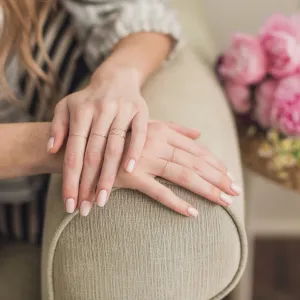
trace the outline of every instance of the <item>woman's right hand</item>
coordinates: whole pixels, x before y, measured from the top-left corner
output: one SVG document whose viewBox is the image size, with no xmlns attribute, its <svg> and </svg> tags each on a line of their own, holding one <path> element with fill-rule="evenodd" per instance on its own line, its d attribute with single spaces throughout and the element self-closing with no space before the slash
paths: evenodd
<svg viewBox="0 0 300 300">
<path fill-rule="evenodd" d="M 125 172 L 121 167 L 114 186 L 119 187 L 136 189 L 175 211 L 183 215 L 197 217 L 198 211 L 188 203 L 176 195 L 168 188 L 155 180 L 155 177 L 160 177 L 179 185 L 211 201 L 224 206 L 229 206 L 232 202 L 232 196 L 236 196 L 241 193 L 241 189 L 237 184 L 233 182 L 224 164 L 204 147 L 198 144 L 195 140 L 199 135 L 199 132 L 176 125 L 157 121 L 153 121 L 148 124 L 147 140 L 141 158 L 132 173 Z M 96 203 L 103 208 L 106 203 Z"/>
</svg>

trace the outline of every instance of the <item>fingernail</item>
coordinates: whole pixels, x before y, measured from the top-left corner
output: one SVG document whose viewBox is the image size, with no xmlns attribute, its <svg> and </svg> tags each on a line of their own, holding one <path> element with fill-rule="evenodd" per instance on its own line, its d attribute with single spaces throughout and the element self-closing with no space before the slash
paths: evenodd
<svg viewBox="0 0 300 300">
<path fill-rule="evenodd" d="M 80 215 L 84 217 L 88 216 L 89 212 L 90 212 L 91 206 L 89 201 L 83 201 L 80 206 Z"/>
<path fill-rule="evenodd" d="M 228 170 L 227 175 L 231 180 L 234 180 L 234 178 L 232 174 L 231 174 Z"/>
<path fill-rule="evenodd" d="M 128 173 L 132 173 L 134 169 L 135 165 L 135 160 L 131 159 L 128 164 L 126 170 Z"/>
<path fill-rule="evenodd" d="M 199 213 L 198 210 L 194 209 L 196 208 L 190 207 L 189 207 L 187 211 L 191 216 L 196 217 L 197 217 Z"/>
<path fill-rule="evenodd" d="M 241 188 L 237 183 L 233 182 L 231 186 L 231 190 L 235 193 L 239 195 L 240 193 L 241 195 L 242 189 Z"/>
<path fill-rule="evenodd" d="M 54 137 L 50 137 L 49 141 L 48 139 L 47 147 L 47 151 L 49 151 L 53 148 L 54 144 Z"/>
<path fill-rule="evenodd" d="M 71 214 L 72 213 L 75 211 L 75 200 L 71 198 L 67 198 L 69 199 L 66 199 L 65 204 L 66 212 Z"/>
<path fill-rule="evenodd" d="M 105 190 L 100 190 L 97 200 L 97 205 L 101 207 L 104 207 L 107 201 L 107 191 Z"/>
<path fill-rule="evenodd" d="M 224 202 L 229 205 L 231 205 L 233 201 L 231 197 L 230 196 L 223 192 L 220 194 L 220 199 Z"/>
</svg>

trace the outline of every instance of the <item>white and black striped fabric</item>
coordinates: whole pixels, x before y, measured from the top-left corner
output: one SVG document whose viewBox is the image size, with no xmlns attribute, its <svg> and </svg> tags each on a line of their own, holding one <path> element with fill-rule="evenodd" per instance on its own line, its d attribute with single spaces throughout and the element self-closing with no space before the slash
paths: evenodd
<svg viewBox="0 0 300 300">
<path fill-rule="evenodd" d="M 83 79 L 86 78 L 89 72 L 81 53 L 81 47 L 77 39 L 71 16 L 63 8 L 59 7 L 49 15 L 44 27 L 44 39 L 46 48 L 54 64 L 59 84 L 54 92 L 43 83 L 35 81 L 27 72 L 23 72 L 20 78 L 20 82 L 21 100 L 25 102 L 26 111 L 21 111 L 20 108 L 6 102 L 0 102 L 0 123 L 32 121 L 50 121 L 52 118 L 53 110 L 57 101 L 61 99 L 66 95 L 75 91 L 78 87 Z M 47 190 L 49 175 L 40 175 L 42 176 L 23 177 L 10 180 L 4 180 L 0 181 L 0 235 L 7 238 L 21 240 L 32 243 L 40 243 L 42 237 L 43 221 L 45 206 L 45 201 Z M 49 72 L 48 67 L 39 49 L 36 44 L 33 48 L 33 56 L 45 72 Z"/>
</svg>

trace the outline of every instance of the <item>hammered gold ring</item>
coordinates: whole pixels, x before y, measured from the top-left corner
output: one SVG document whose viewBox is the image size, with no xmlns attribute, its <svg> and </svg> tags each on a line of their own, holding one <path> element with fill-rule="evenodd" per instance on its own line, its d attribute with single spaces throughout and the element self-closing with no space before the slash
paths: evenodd
<svg viewBox="0 0 300 300">
<path fill-rule="evenodd" d="M 125 134 L 121 134 L 113 132 L 108 133 L 111 135 L 116 135 L 121 137 L 125 139 L 126 137 L 126 135 Z"/>
</svg>

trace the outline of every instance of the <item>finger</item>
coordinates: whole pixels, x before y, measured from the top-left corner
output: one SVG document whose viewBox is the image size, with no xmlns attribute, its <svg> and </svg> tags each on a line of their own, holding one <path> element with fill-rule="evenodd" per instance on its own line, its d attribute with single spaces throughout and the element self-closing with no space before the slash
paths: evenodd
<svg viewBox="0 0 300 300">
<path fill-rule="evenodd" d="M 222 191 L 217 187 L 205 180 L 199 176 L 193 171 L 186 167 L 170 162 L 160 159 L 156 159 L 151 165 L 153 169 L 152 172 L 161 172 L 153 175 L 159 176 L 179 185 L 199 195 L 204 197 L 209 200 L 223 206 L 227 206 L 231 205 L 233 201 L 231 197 L 227 194 Z"/>
<path fill-rule="evenodd" d="M 145 194 L 169 208 L 185 216 L 189 216 L 198 217 L 198 211 L 188 203 L 176 195 L 169 189 L 152 178 L 150 177 L 146 178 L 139 179 L 136 185 L 136 189 Z"/>
<path fill-rule="evenodd" d="M 58 152 L 61 148 L 68 134 L 69 126 L 69 113 L 67 105 L 67 102 L 63 99 L 56 105 L 54 117 L 51 126 L 51 136 L 48 142 L 47 149 L 49 153 L 54 154 Z"/>
<path fill-rule="evenodd" d="M 227 169 L 223 162 L 222 162 L 217 158 L 203 146 L 198 144 L 194 141 L 187 137 L 180 134 L 176 133 L 173 132 L 168 135 L 168 140 L 169 144 L 176 148 L 186 151 L 198 157 L 204 157 L 205 160 L 214 167 L 224 173 L 227 173 Z"/>
<path fill-rule="evenodd" d="M 122 158 L 125 142 L 126 134 L 127 130 L 132 118 L 125 114 L 119 114 L 115 119 L 110 129 L 110 130 L 106 147 L 105 152 L 103 164 L 99 180 L 97 190 L 98 195 L 97 200 L 97 206 L 103 207 L 107 202 L 117 174 Z"/>
<path fill-rule="evenodd" d="M 132 173 L 136 164 L 138 161 L 142 153 L 146 140 L 147 133 L 148 117 L 148 113 L 146 112 L 138 112 L 132 121 L 131 129 L 131 138 L 125 161 L 125 169 L 128 173 Z"/>
<path fill-rule="evenodd" d="M 95 196 L 97 185 L 98 180 L 100 175 L 100 171 L 102 166 L 106 143 L 110 127 L 113 121 L 115 114 L 111 111 L 112 112 L 106 111 L 108 112 L 103 113 L 93 122 L 88 142 L 85 153 L 84 162 L 79 191 L 79 197 L 78 206 L 80 209 L 80 214 L 83 216 L 87 216 L 89 213 Z"/>
<path fill-rule="evenodd" d="M 194 140 L 198 139 L 200 136 L 200 132 L 196 129 L 190 128 L 180 125 L 170 122 L 166 124 L 170 125 L 168 126 L 173 129 L 179 133 L 184 135 Z"/>
<path fill-rule="evenodd" d="M 75 209 L 77 205 L 79 185 L 79 183 L 83 165 L 83 160 L 88 136 L 90 129 L 93 116 L 93 113 L 91 109 L 81 109 L 80 111 L 76 110 L 70 113 L 70 131 L 66 148 L 64 161 L 63 174 L 63 196 L 66 202 L 66 208 L 67 212 L 72 213 Z"/>
<path fill-rule="evenodd" d="M 217 187 L 224 192 L 229 195 L 236 196 L 241 193 L 241 188 L 226 174 L 222 172 L 218 169 L 209 164 L 203 157 L 197 157 L 185 151 L 171 147 L 172 146 L 165 146 L 165 153 L 162 155 L 160 157 L 166 160 L 182 166 L 186 167 L 195 172 L 199 176 L 208 182 Z"/>
</svg>

